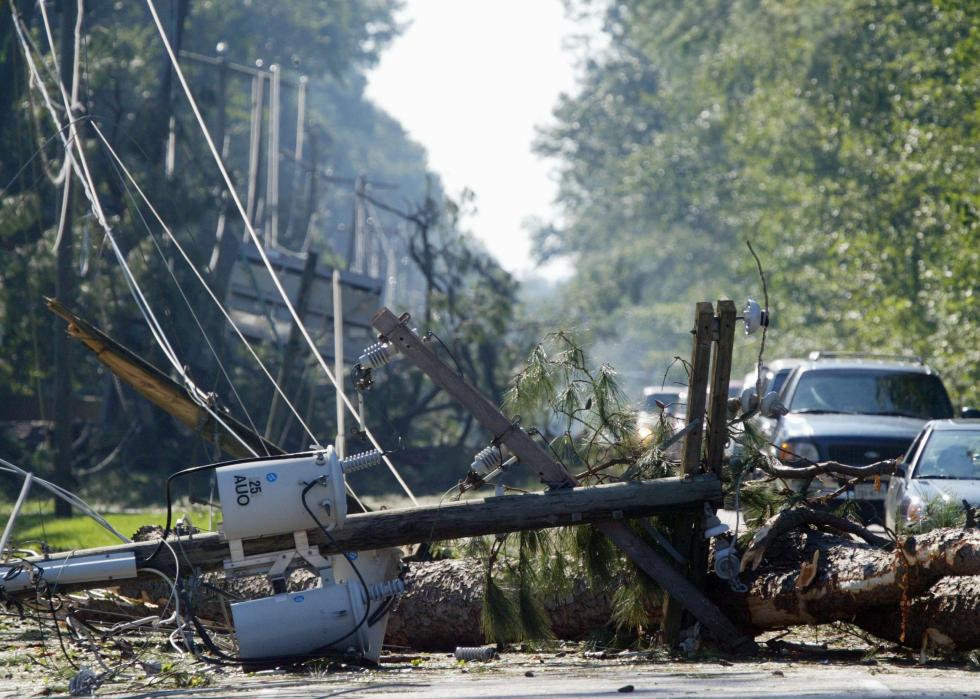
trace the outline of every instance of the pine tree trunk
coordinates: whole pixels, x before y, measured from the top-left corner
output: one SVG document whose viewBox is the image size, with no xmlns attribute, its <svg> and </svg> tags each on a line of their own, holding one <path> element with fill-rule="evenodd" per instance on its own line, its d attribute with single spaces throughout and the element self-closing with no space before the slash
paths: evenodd
<svg viewBox="0 0 980 699">
<path fill-rule="evenodd" d="M 756 561 L 757 570 L 742 572 L 741 579 L 748 587 L 746 594 L 733 592 L 727 582 L 709 575 L 708 595 L 738 624 L 753 633 L 794 626 L 847 621 L 880 638 L 918 650 L 925 645 L 953 652 L 980 648 L 980 531 L 971 529 L 944 529 L 905 539 L 899 547 L 868 544 L 814 530 L 787 532 L 760 549 L 750 546 L 745 558 Z M 406 579 L 409 591 L 392 610 L 386 643 L 421 650 L 452 651 L 456 646 L 481 644 L 486 641 L 480 624 L 484 574 L 483 562 L 475 559 L 456 559 L 412 564 Z M 595 590 L 580 579 L 565 600 L 544 600 L 557 638 L 577 640 L 610 623 L 611 590 Z M 217 574 L 208 574 L 207 581 L 238 596 L 251 597 L 271 594 L 262 577 L 225 581 Z M 122 594 L 152 602 L 164 602 L 170 588 L 160 581 L 140 578 L 120 588 Z M 225 621 L 221 598 L 208 588 L 196 590 L 196 612 L 218 624 Z M 315 575 L 299 570 L 290 581 L 291 590 L 316 584 Z M 114 602 L 101 599 L 81 606 L 111 611 Z"/>
</svg>

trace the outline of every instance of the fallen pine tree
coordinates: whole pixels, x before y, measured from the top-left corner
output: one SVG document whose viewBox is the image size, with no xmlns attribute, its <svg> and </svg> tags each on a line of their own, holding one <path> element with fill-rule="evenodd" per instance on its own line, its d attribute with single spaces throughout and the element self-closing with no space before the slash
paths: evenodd
<svg viewBox="0 0 980 699">
<path fill-rule="evenodd" d="M 870 543 L 840 532 L 858 527 L 855 523 L 803 506 L 782 511 L 757 531 L 743 558 L 747 565 L 741 577 L 748 591 L 734 592 L 726 580 L 708 576 L 709 597 L 751 635 L 796 626 L 848 622 L 881 639 L 919 651 L 924 645 L 946 651 L 964 651 L 980 648 L 980 530 L 948 527 L 906 537 L 895 543 L 869 533 Z M 392 611 L 386 643 L 422 650 L 452 650 L 458 645 L 473 645 L 489 641 L 483 625 L 487 560 L 472 556 L 413 563 L 406 577 L 409 590 Z M 585 575 L 575 575 L 562 596 L 544 594 L 539 600 L 554 638 L 579 641 L 602 629 L 613 631 L 618 584 L 591 584 Z M 224 622 L 221 599 L 213 585 L 237 597 L 258 597 L 271 592 L 263 577 L 228 580 L 215 576 L 208 579 L 213 586 L 198 587 L 196 606 L 201 616 L 217 623 Z M 124 595 L 150 602 L 166 600 L 167 587 L 132 583 L 120 588 Z M 99 605 L 86 604 L 93 616 L 123 608 L 133 614 L 132 600 L 107 598 L 99 593 Z M 659 605 L 646 604 L 646 631 L 657 628 Z M 299 589 L 317 584 L 315 575 L 294 576 L 290 587 Z M 151 607 L 136 610 L 152 614 Z"/>
</svg>

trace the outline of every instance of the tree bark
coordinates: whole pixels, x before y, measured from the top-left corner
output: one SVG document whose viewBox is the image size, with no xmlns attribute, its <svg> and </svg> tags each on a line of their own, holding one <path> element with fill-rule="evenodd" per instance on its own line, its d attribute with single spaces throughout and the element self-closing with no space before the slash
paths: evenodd
<svg viewBox="0 0 980 699">
<path fill-rule="evenodd" d="M 817 531 L 794 532 L 770 544 L 758 569 L 742 576 L 749 589 L 743 596 L 732 592 L 726 582 L 713 578 L 710 595 L 731 616 L 754 632 L 796 625 L 819 624 L 841 621 L 851 622 L 877 636 L 914 648 L 920 647 L 926 634 L 934 645 L 955 651 L 980 647 L 980 577 L 980 534 L 977 530 L 942 529 L 906 538 L 897 546 L 876 546 Z"/>
</svg>

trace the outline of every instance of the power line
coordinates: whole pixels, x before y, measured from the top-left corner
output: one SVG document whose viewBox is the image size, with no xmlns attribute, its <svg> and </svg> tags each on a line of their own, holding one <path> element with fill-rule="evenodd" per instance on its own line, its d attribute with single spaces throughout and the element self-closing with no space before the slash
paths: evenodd
<svg viewBox="0 0 980 699">
<path fill-rule="evenodd" d="M 204 119 L 194 98 L 159 17 L 153 0 L 146 1 L 162 41 L 176 74 L 214 159 L 249 234 L 256 246 L 258 252 L 270 275 L 272 280 L 292 318 L 317 361 L 338 392 L 349 411 L 361 426 L 373 447 L 383 454 L 384 450 L 369 429 L 329 368 L 289 298 L 265 252 L 263 245 L 250 222 Z M 388 457 L 383 455 L 384 462 L 413 503 L 418 504 L 414 495 Z"/>
<path fill-rule="evenodd" d="M 14 3 L 10 3 L 13 23 L 32 76 L 44 100 L 45 105 L 56 126 L 66 152 L 66 157 L 72 169 L 80 179 L 83 191 L 91 206 L 93 213 L 105 232 L 107 239 L 123 271 L 123 276 L 132 295 L 152 334 L 175 370 L 182 378 L 192 399 L 237 439 L 251 454 L 258 455 L 237 433 L 230 429 L 221 417 L 208 406 L 204 394 L 189 377 L 181 364 L 134 277 L 114 237 L 98 198 L 85 153 L 80 141 L 67 94 L 62 83 L 58 80 L 59 88 L 68 118 L 73 144 L 65 137 L 62 125 L 41 78 L 26 40 L 21 19 Z M 42 1 L 39 5 L 50 43 L 51 32 L 45 7 Z M 58 64 L 55 49 L 52 43 L 50 51 Z M 76 160 L 71 144 L 79 156 Z"/>
</svg>

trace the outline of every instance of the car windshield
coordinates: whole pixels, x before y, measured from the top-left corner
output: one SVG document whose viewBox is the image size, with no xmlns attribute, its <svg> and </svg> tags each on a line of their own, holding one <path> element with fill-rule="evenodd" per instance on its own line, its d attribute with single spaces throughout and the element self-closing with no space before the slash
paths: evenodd
<svg viewBox="0 0 980 699">
<path fill-rule="evenodd" d="M 913 474 L 914 478 L 949 479 L 980 479 L 980 429 L 975 430 L 964 430 L 934 431 L 926 444 Z"/>
<path fill-rule="evenodd" d="M 770 381 L 767 391 L 772 391 L 778 393 L 793 370 L 790 368 L 786 368 L 775 372 Z"/>
<path fill-rule="evenodd" d="M 811 413 L 838 413 L 901 416 L 923 419 L 942 419 L 952 417 L 953 409 L 942 383 L 937 376 L 919 373 L 863 369 L 818 369 L 805 372 L 800 378 L 789 406 L 790 412 Z"/>
</svg>

